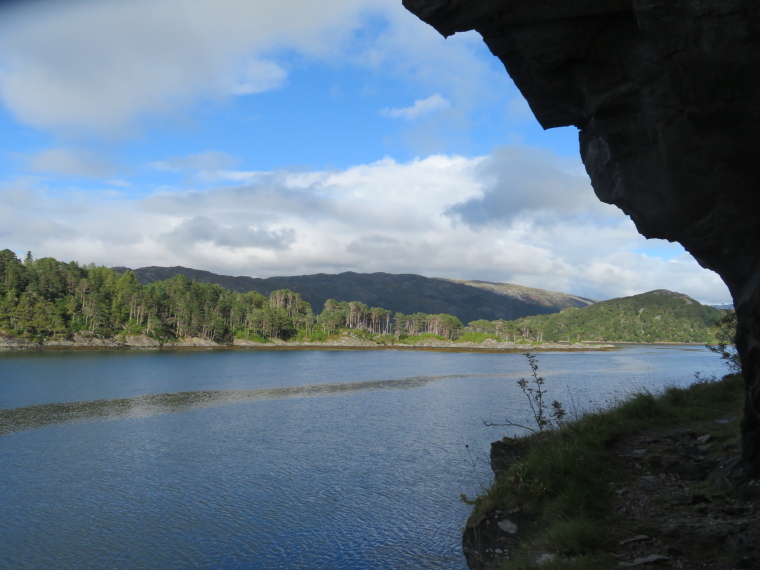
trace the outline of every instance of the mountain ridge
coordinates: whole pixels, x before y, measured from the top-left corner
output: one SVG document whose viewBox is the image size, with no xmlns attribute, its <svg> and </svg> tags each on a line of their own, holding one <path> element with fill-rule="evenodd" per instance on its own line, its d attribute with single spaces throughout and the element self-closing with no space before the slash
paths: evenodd
<svg viewBox="0 0 760 570">
<path fill-rule="evenodd" d="M 297 276 L 277 276 L 266 278 L 221 275 L 208 271 L 177 266 L 169 267 L 151 266 L 131 270 L 142 284 L 169 279 L 178 273 L 200 282 L 213 283 L 237 292 L 255 291 L 265 296 L 278 289 L 287 289 L 300 294 L 304 300 L 310 303 L 315 313 L 320 313 L 327 298 L 342 301 L 356 301 L 406 314 L 421 312 L 431 314 L 445 313 L 456 316 L 464 323 L 480 319 L 493 320 L 501 319 L 510 320 L 528 316 L 555 313 L 567 307 L 584 306 L 593 300 L 566 294 L 505 283 L 501 284 L 482 281 L 464 281 L 408 274 L 342 272 L 338 274 L 321 273 Z M 127 271 L 127 267 L 115 267 L 116 272 Z"/>
<path fill-rule="evenodd" d="M 509 283 L 501 283 L 479 280 L 463 280 L 447 279 L 447 280 L 472 286 L 495 292 L 495 293 L 513 297 L 530 302 L 534 302 L 548 306 L 555 306 L 561 304 L 566 304 L 566 306 L 584 307 L 600 301 L 595 299 L 564 293 Z"/>
</svg>

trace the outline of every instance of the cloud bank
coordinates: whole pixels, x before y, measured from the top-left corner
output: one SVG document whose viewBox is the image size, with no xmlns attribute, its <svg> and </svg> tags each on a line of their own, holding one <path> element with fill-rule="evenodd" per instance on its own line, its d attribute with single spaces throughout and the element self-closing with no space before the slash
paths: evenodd
<svg viewBox="0 0 760 570">
<path fill-rule="evenodd" d="M 234 95 L 246 95 L 278 88 L 287 81 L 287 70 L 278 62 L 277 51 L 293 50 L 305 57 L 326 58 L 338 52 L 341 42 L 357 28 L 359 13 L 382 2 L 341 0 L 317 3 L 301 0 L 280 0 L 276 2 L 251 2 L 247 0 L 111 0 L 107 2 L 87 0 L 39 0 L 5 7 L 0 28 L 0 96 L 11 111 L 24 123 L 46 129 L 87 129 L 101 134 L 125 129 L 146 113 L 171 113 L 173 109 L 191 104 L 196 97 L 216 99 Z"/>
<path fill-rule="evenodd" d="M 194 168 L 213 166 L 218 180 L 207 189 L 174 187 L 155 190 L 139 198 L 112 189 L 86 195 L 73 190 L 63 193 L 11 182 L 0 188 L 0 220 L 5 242 L 18 251 L 30 250 L 67 260 L 73 255 L 78 261 L 137 267 L 148 265 L 183 265 L 228 274 L 262 277 L 342 271 L 412 273 L 434 276 L 510 282 L 604 299 L 659 288 L 678 290 L 703 301 L 720 302 L 729 299 L 724 285 L 714 273 L 704 270 L 678 246 L 658 241 L 659 255 L 645 253 L 652 244 L 637 233 L 631 221 L 615 208 L 598 202 L 578 161 L 569 161 L 534 148 L 512 145 L 481 157 L 434 155 L 404 163 L 388 159 L 337 171 L 300 171 L 248 172 L 223 169 L 235 161 L 216 153 L 165 159 L 180 178 Z"/>
<path fill-rule="evenodd" d="M 178 115 L 201 101 L 218 101 L 275 90 L 287 84 L 291 68 L 309 61 L 386 71 L 419 84 L 449 88 L 465 107 L 491 71 L 461 46 L 471 40 L 462 37 L 447 43 L 433 30 L 408 14 L 399 3 L 390 4 L 383 0 L 333 0 L 317 3 L 306 0 L 280 0 L 276 2 L 254 2 L 244 0 L 38 0 L 0 7 L 0 99 L 19 121 L 37 128 L 62 133 L 87 133 L 105 137 L 132 132 L 145 118 Z M 406 109 L 388 109 L 389 116 L 409 118 L 450 107 L 450 102 L 438 92 Z M 432 74 L 434 67 L 447 71 Z"/>
</svg>

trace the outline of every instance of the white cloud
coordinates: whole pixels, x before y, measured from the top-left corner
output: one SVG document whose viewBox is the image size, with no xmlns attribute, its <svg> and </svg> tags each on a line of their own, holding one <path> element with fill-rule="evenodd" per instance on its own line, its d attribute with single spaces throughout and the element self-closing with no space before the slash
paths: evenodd
<svg viewBox="0 0 760 570">
<path fill-rule="evenodd" d="M 116 165 L 105 155 L 91 150 L 72 148 L 52 148 L 26 158 L 28 167 L 33 171 L 79 177 L 104 178 L 112 176 L 116 170 Z"/>
<path fill-rule="evenodd" d="M 473 227 L 489 225 L 509 225 L 517 218 L 529 216 L 535 220 L 551 221 L 554 216 L 562 218 L 579 214 L 588 219 L 604 219 L 606 215 L 619 216 L 617 209 L 598 201 L 592 191 L 588 177 L 576 160 L 564 159 L 546 151 L 515 144 L 495 149 L 491 155 L 477 165 L 475 176 L 481 183 L 479 195 L 455 203 L 446 210 L 447 215 Z"/>
<path fill-rule="evenodd" d="M 39 0 L 4 9 L 0 23 L 0 98 L 21 121 L 39 128 L 89 130 L 100 134 L 123 130 L 148 113 L 172 113 L 198 99 L 250 94 L 278 88 L 285 83 L 287 72 L 274 55 L 278 51 L 292 50 L 307 57 L 329 58 L 339 52 L 339 46 L 358 26 L 360 12 L 374 5 L 383 6 L 382 0 L 338 0 L 316 3 L 305 0 L 281 0 L 277 2 L 251 2 L 247 0 Z"/>
<path fill-rule="evenodd" d="M 260 229 L 246 225 L 222 226 L 207 216 L 198 216 L 182 221 L 178 226 L 167 232 L 158 235 L 157 240 L 173 249 L 187 248 L 199 244 L 206 244 L 216 247 L 226 247 L 237 248 L 256 247 L 271 250 L 285 250 L 294 242 L 295 233 L 292 228 L 271 231 L 264 229 Z"/>
<path fill-rule="evenodd" d="M 287 75 L 287 71 L 283 68 L 274 62 L 254 59 L 242 65 L 239 73 L 232 77 L 229 92 L 235 95 L 247 95 L 259 93 L 280 88 L 286 83 Z"/>
<path fill-rule="evenodd" d="M 386 117 L 393 118 L 401 118 L 409 120 L 413 120 L 419 117 L 451 108 L 451 103 L 443 97 L 438 92 L 425 99 L 416 100 L 411 107 L 386 109 L 382 110 L 381 114 Z"/>
<path fill-rule="evenodd" d="M 179 116 L 199 101 L 223 101 L 228 97 L 254 94 L 280 88 L 287 83 L 290 70 L 306 61 L 319 61 L 326 65 L 369 69 L 434 94 L 406 109 L 387 109 L 388 113 L 408 118 L 449 108 L 458 113 L 460 122 L 471 109 L 518 93 L 505 73 L 483 55 L 484 47 L 478 34 L 459 34 L 445 41 L 437 32 L 406 11 L 400 3 L 383 0 L 333 0 L 317 3 L 306 0 L 281 0 L 277 2 L 253 2 L 246 0 L 36 0 L 4 9 L 0 21 L 0 100 L 21 122 L 42 129 L 65 133 L 108 135 L 131 133 L 142 120 L 164 115 Z"/>
<path fill-rule="evenodd" d="M 336 171 L 283 171 L 240 174 L 245 183 L 202 190 L 156 191 L 144 198 L 103 194 L 98 201 L 89 194 L 53 192 L 12 183 L 0 187 L 0 225 L 7 248 L 65 259 L 125 266 L 180 265 L 236 275 L 246 274 L 259 277 L 345 271 L 406 273 L 510 282 L 604 299 L 662 288 L 674 289 L 710 303 L 729 300 L 728 291 L 716 276 L 665 242 L 650 243 L 638 234 L 630 220 L 613 207 L 597 203 L 587 179 L 580 174 L 580 162 L 548 157 L 545 150 L 507 146 L 481 158 L 435 155 L 403 163 L 389 159 Z M 533 179 L 536 163 L 548 164 L 538 182 Z M 494 215 L 485 216 L 483 202 L 487 200 Z M 642 252 L 664 251 L 664 257 Z M 452 207 L 460 212 L 452 220 Z"/>
</svg>

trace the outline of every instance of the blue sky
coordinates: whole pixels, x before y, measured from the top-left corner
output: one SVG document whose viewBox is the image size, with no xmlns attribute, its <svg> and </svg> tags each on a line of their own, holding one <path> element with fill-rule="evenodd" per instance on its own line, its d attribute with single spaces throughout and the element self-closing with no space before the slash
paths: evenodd
<svg viewBox="0 0 760 570">
<path fill-rule="evenodd" d="M 446 40 L 402 8 L 400 1 L 356 0 L 252 2 L 245 0 L 35 0 L 2 5 L 0 16 L 0 247 L 68 261 L 127 266 L 180 265 L 227 274 L 261 277 L 343 271 L 409 273 L 441 277 L 509 282 L 603 299 L 661 288 L 681 291 L 707 303 L 728 302 L 728 291 L 715 274 L 703 269 L 677 244 L 644 240 L 624 214 L 596 199 L 578 156 L 575 128 L 542 131 L 513 83 L 476 34 L 458 34 Z"/>
</svg>

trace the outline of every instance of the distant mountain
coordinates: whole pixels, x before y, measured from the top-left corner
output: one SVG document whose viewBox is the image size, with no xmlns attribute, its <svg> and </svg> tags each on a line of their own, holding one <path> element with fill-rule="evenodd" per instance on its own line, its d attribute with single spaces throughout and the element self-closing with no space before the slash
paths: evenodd
<svg viewBox="0 0 760 570">
<path fill-rule="evenodd" d="M 450 279 L 450 281 L 475 287 L 490 291 L 529 303 L 542 305 L 554 309 L 553 313 L 567 307 L 584 307 L 599 302 L 596 300 L 563 293 L 528 287 L 520 285 L 505 283 L 498 283 L 476 280 L 456 280 Z"/>
<path fill-rule="evenodd" d="M 321 274 L 285 277 L 258 278 L 225 276 L 205 271 L 181 267 L 147 267 L 133 270 L 141 283 L 145 284 L 170 278 L 180 273 L 199 282 L 213 283 L 238 292 L 255 291 L 266 296 L 277 289 L 287 289 L 300 293 L 304 300 L 310 303 L 315 313 L 321 312 L 325 301 L 331 298 L 341 301 L 360 301 L 372 307 L 379 307 L 406 314 L 419 312 L 433 314 L 445 313 L 457 316 L 464 324 L 479 319 L 494 320 L 499 319 L 512 320 L 530 315 L 553 313 L 573 304 L 593 301 L 567 295 L 506 284 L 494 284 L 483 282 L 460 282 L 437 278 L 429 278 L 413 274 L 361 273 Z M 116 271 L 127 270 L 122 267 Z"/>
<path fill-rule="evenodd" d="M 543 341 L 581 340 L 635 342 L 712 342 L 714 338 L 714 323 L 722 316 L 722 312 L 715 308 L 703 305 L 683 294 L 665 290 L 656 290 L 647 293 L 600 302 L 583 308 L 567 308 L 557 314 L 522 318 L 515 323 L 520 327 L 530 328 L 532 338 L 540 335 Z"/>
<path fill-rule="evenodd" d="M 734 310 L 734 307 L 733 303 L 726 303 L 728 304 L 709 305 L 712 307 L 721 310 Z"/>
</svg>

